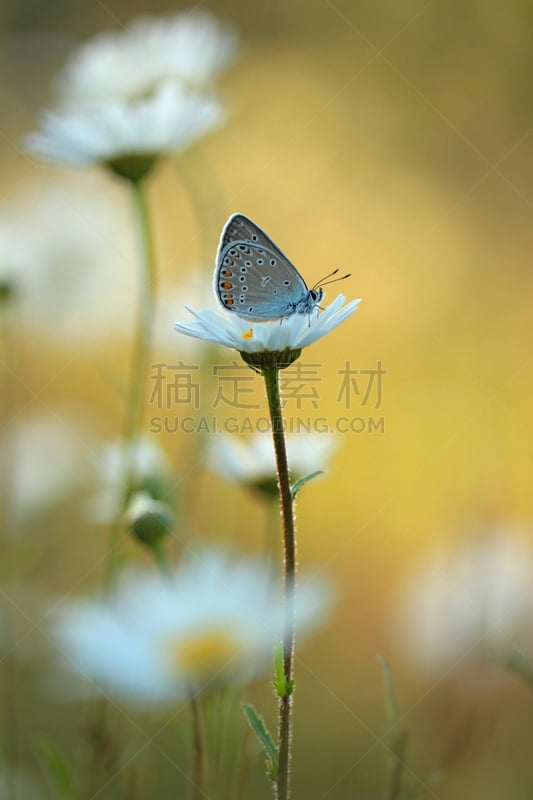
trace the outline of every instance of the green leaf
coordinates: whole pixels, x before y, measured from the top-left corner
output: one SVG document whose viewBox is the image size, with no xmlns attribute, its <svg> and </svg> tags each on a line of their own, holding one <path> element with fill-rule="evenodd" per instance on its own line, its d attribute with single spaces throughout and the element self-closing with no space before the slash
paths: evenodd
<svg viewBox="0 0 533 800">
<path fill-rule="evenodd" d="M 75 790 L 70 767 L 67 761 L 55 744 L 48 740 L 45 740 L 40 743 L 40 751 L 43 758 L 46 763 L 47 767 L 62 800 L 77 800 L 78 796 Z"/>
<path fill-rule="evenodd" d="M 387 721 L 394 725 L 400 720 L 400 714 L 392 676 L 391 666 L 385 656 L 379 655 L 378 659 L 382 668 L 385 687 L 385 704 Z"/>
<path fill-rule="evenodd" d="M 294 500 L 302 487 L 307 483 L 318 476 L 325 473 L 323 470 L 317 470 L 297 480 L 291 487 L 291 493 L 293 500 Z"/>
<path fill-rule="evenodd" d="M 278 754 L 278 750 L 262 716 L 256 710 L 251 704 L 246 703 L 242 703 L 243 711 L 250 726 L 256 735 L 264 750 L 267 757 L 267 768 L 269 777 L 273 781 L 277 781 L 279 759 Z"/>
<path fill-rule="evenodd" d="M 285 676 L 283 652 L 283 646 L 281 641 L 274 646 L 274 665 L 275 675 L 273 683 L 274 689 L 278 697 L 288 697 L 293 693 L 294 687 L 294 680 L 287 680 Z"/>
<path fill-rule="evenodd" d="M 387 760 L 387 785 L 385 797 L 389 800 L 401 800 L 404 796 L 404 781 L 405 763 L 408 735 L 407 729 L 401 725 L 401 718 L 389 661 L 382 655 L 378 656 L 383 672 L 385 691 L 385 701 L 386 717 L 390 727 L 386 736 L 386 740 L 389 756 Z"/>
<path fill-rule="evenodd" d="M 380 654 L 378 658 L 382 668 L 384 677 L 386 717 L 390 727 L 386 737 L 387 744 L 390 756 L 387 761 L 388 775 L 388 780 L 385 797 L 389 800 L 400 800 L 404 797 L 408 800 L 419 800 L 425 796 L 427 792 L 431 792 L 431 786 L 439 782 L 442 778 L 442 773 L 434 772 L 424 780 L 420 780 L 417 784 L 408 791 L 404 787 L 404 774 L 406 766 L 405 762 L 409 733 L 407 728 L 403 725 L 394 685 L 391 667 L 387 659 Z"/>
<path fill-rule="evenodd" d="M 281 697 L 285 696 L 285 679 L 283 657 L 283 646 L 281 642 L 278 642 L 274 647 L 274 688 L 277 696 Z"/>
</svg>

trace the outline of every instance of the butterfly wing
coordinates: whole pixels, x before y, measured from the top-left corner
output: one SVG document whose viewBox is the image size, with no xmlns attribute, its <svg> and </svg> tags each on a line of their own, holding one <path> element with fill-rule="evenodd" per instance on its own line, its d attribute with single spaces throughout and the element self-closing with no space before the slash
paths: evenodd
<svg viewBox="0 0 533 800">
<path fill-rule="evenodd" d="M 242 214 L 235 214 L 230 217 L 223 230 L 217 254 L 215 273 L 215 293 L 224 307 L 250 319 L 277 319 L 293 312 L 295 308 L 308 294 L 308 288 L 299 272 L 279 248 L 258 225 Z"/>
</svg>

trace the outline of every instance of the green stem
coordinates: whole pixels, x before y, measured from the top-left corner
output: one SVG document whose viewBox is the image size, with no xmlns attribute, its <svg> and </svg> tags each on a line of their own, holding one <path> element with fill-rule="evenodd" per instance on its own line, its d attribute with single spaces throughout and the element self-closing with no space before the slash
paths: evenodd
<svg viewBox="0 0 533 800">
<path fill-rule="evenodd" d="M 191 694 L 190 702 L 192 715 L 192 731 L 191 754 L 190 782 L 191 800 L 204 800 L 207 796 L 205 792 L 205 739 L 200 696 L 196 694 Z M 171 581 L 172 575 L 163 545 L 160 541 L 152 546 L 152 551 L 157 565 L 163 578 Z"/>
<path fill-rule="evenodd" d="M 276 580 L 279 574 L 279 569 L 277 565 L 279 528 L 279 519 L 278 500 L 269 495 L 266 500 L 266 517 L 264 547 L 264 555 L 268 568 L 268 572 L 269 576 L 272 581 Z"/>
<path fill-rule="evenodd" d="M 400 800 L 403 795 L 406 753 L 408 740 L 408 733 L 404 728 L 397 731 L 392 730 L 387 737 L 389 741 L 389 753 L 387 759 L 387 784 L 385 792 L 385 796 L 386 800 Z"/>
<path fill-rule="evenodd" d="M 191 800 L 205 800 L 206 796 L 205 791 L 205 740 L 201 704 L 199 695 L 192 694 L 190 700 L 192 716 L 192 733 L 190 778 Z M 162 543 L 158 542 L 152 546 L 153 555 L 162 576 L 165 580 L 172 580 L 172 575 Z"/>
<path fill-rule="evenodd" d="M 15 786 L 14 771 L 16 770 L 19 759 L 19 730 L 17 708 L 17 697 L 18 693 L 16 663 L 13 656 L 9 651 L 5 660 L 4 675 L 4 710 L 5 714 L 4 745 L 6 781 L 9 797 L 13 800 L 17 800 L 18 794 Z M 12 614 L 11 609 L 5 608 L 4 625 L 5 643 L 7 647 L 11 647 L 15 639 L 12 628 Z"/>
<path fill-rule="evenodd" d="M 4 552 L 4 558 L 9 557 L 11 527 L 13 520 L 12 508 L 13 476 L 15 472 L 16 451 L 15 432 L 13 428 L 17 397 L 16 387 L 19 369 L 19 353 L 17 347 L 17 328 L 18 317 L 16 308 L 2 308 L 3 315 L 0 324 L 4 341 L 3 367 L 2 384 L 4 401 L 2 405 L 1 433 L 5 446 L 0 479 L 0 504 L 3 526 L 0 530 L 0 537 Z M 15 634 L 13 628 L 13 610 L 6 600 L 4 611 L 4 646 L 7 654 L 4 660 L 4 678 L 3 695 L 4 717 L 3 744 L 6 778 L 6 788 L 10 798 L 17 800 L 18 795 L 15 784 L 14 774 L 19 758 L 19 732 L 17 671 L 15 658 L 11 651 L 15 641 Z M 13 570 L 8 567 L 7 574 Z"/>
<path fill-rule="evenodd" d="M 390 728 L 386 738 L 388 747 L 387 768 L 387 784 L 385 792 L 385 800 L 400 800 L 404 795 L 404 781 L 406 754 L 408 739 L 408 730 L 403 726 L 398 704 L 390 664 L 384 656 L 378 656 L 383 671 L 385 694 L 386 717 Z"/>
<path fill-rule="evenodd" d="M 205 742 L 201 704 L 199 695 L 192 694 L 191 699 L 192 727 L 191 762 L 191 800 L 204 800 L 207 796 L 204 790 L 205 778 Z"/>
<path fill-rule="evenodd" d="M 11 308 L 4 309 L 0 307 L 0 329 L 3 343 L 1 363 L 2 371 L 1 379 L 2 385 L 1 424 L 1 433 L 4 444 L 4 457 L 1 464 L 0 481 L 0 507 L 2 522 L 0 533 L 2 544 L 7 544 L 11 533 L 10 529 L 13 521 L 12 510 L 12 501 L 15 452 L 16 447 L 14 430 L 11 430 L 18 400 L 16 386 L 20 383 L 19 370 L 20 354 L 18 350 L 17 333 L 17 309 Z"/>
<path fill-rule="evenodd" d="M 134 446 L 141 432 L 149 366 L 150 346 L 154 312 L 155 261 L 152 231 L 149 218 L 145 185 L 143 179 L 130 182 L 132 190 L 139 228 L 141 252 L 141 271 L 139 283 L 139 305 L 130 379 L 126 402 L 124 422 L 124 438 L 125 466 L 123 480 L 123 490 L 119 508 L 110 532 L 109 551 L 105 583 L 108 588 L 112 581 L 116 567 L 119 538 L 122 526 L 122 519 L 134 487 L 135 471 L 135 461 Z"/>
<path fill-rule="evenodd" d="M 273 438 L 276 460 L 283 533 L 284 557 L 284 621 L 283 664 L 286 687 L 292 686 L 295 638 L 294 632 L 295 620 L 296 544 L 292 495 L 291 491 L 279 385 L 279 371 L 277 366 L 263 369 L 272 427 Z M 287 800 L 290 795 L 291 731 L 292 725 L 292 690 L 287 690 L 279 699 L 278 724 L 279 767 L 276 789 L 278 800 Z"/>
<path fill-rule="evenodd" d="M 154 560 L 161 576 L 163 578 L 167 581 L 172 582 L 172 571 L 168 562 L 167 555 L 163 543 L 160 539 L 157 542 L 153 542 L 150 546 Z"/>
<path fill-rule="evenodd" d="M 154 557 L 154 559 L 162 577 L 167 580 L 172 580 L 172 572 L 166 556 L 165 548 L 162 542 L 158 541 L 151 545 L 151 549 Z"/>
</svg>

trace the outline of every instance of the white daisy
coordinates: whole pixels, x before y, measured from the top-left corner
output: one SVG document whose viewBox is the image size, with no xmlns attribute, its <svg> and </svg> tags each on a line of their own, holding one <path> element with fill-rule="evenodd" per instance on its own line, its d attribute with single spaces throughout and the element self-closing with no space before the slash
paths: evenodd
<svg viewBox="0 0 533 800">
<path fill-rule="evenodd" d="M 238 38 L 233 26 L 220 20 L 206 10 L 193 9 L 157 18 L 137 18 L 119 32 L 107 32 L 97 36 L 76 50 L 62 72 L 57 82 L 58 94 L 63 103 L 71 107 L 75 105 L 94 105 L 116 100 L 131 102 L 147 97 L 162 83 L 172 80 L 201 88 L 209 85 L 218 74 L 235 60 L 238 48 Z"/>
<path fill-rule="evenodd" d="M 209 310 L 195 311 L 191 307 L 186 308 L 195 318 L 194 322 L 186 323 L 178 322 L 175 326 L 176 330 L 185 335 L 223 345 L 243 353 L 251 354 L 269 352 L 298 351 L 328 334 L 356 311 L 361 299 L 354 300 L 343 306 L 346 298 L 340 293 L 333 302 L 320 313 L 304 314 L 295 313 L 280 320 L 252 322 L 239 316 L 233 312 L 217 312 Z"/>
<path fill-rule="evenodd" d="M 223 478 L 239 483 L 254 486 L 260 486 L 266 483 L 276 483 L 276 464 L 271 435 L 259 433 L 245 439 L 225 434 L 215 434 L 209 438 L 208 463 L 211 469 Z M 293 480 L 313 472 L 326 469 L 338 443 L 330 434 L 304 433 L 301 434 L 289 434 L 286 439 L 289 466 Z"/>
<path fill-rule="evenodd" d="M 73 179 L 26 185 L 0 208 L 0 284 L 11 292 L 12 301 L 17 307 L 17 317 L 26 328 L 36 333 L 40 338 L 64 346 L 91 346 L 128 333 L 135 307 L 134 276 L 137 259 L 133 240 L 129 233 L 126 216 L 128 210 L 107 183 L 93 176 L 78 175 Z"/>
<path fill-rule="evenodd" d="M 258 561 L 234 559 L 217 551 L 205 553 L 182 563 L 167 581 L 153 573 L 131 572 L 123 575 L 112 598 L 68 604 L 57 618 L 54 633 L 66 666 L 94 681 L 103 689 L 139 703 L 155 703 L 179 700 L 199 691 L 246 682 L 262 671 L 271 669 L 273 644 L 282 637 L 280 589 L 269 582 L 268 569 Z M 323 584 L 302 582 L 297 591 L 297 618 L 299 632 L 312 629 L 323 619 L 330 605 L 330 594 Z"/>
<path fill-rule="evenodd" d="M 25 144 L 30 151 L 48 161 L 67 164 L 80 165 L 96 163 L 107 164 L 118 169 L 121 160 L 146 157 L 148 168 L 159 156 L 186 148 L 220 123 L 223 116 L 222 108 L 218 102 L 210 97 L 193 92 L 181 85 L 168 82 L 157 87 L 151 95 L 134 103 L 116 99 L 92 107 L 45 113 L 42 117 L 40 130 L 26 137 Z"/>
<path fill-rule="evenodd" d="M 96 464 L 97 486 L 96 492 L 89 498 L 86 504 L 87 518 L 95 524 L 105 524 L 114 520 L 122 509 L 125 474 L 131 458 L 133 478 L 132 493 L 144 492 L 154 499 L 168 500 L 171 494 L 172 474 L 170 461 L 156 439 L 142 435 L 127 448 L 121 440 L 106 444 L 102 449 Z"/>
<path fill-rule="evenodd" d="M 10 291 L 10 297 L 18 312 L 15 318 L 42 339 L 64 346 L 91 346 L 128 333 L 135 305 L 134 278 L 135 253 L 133 241 L 128 229 L 125 207 L 105 182 L 88 176 L 78 175 L 73 179 L 26 185 L 0 208 L 0 284 Z"/>
<path fill-rule="evenodd" d="M 514 643 L 531 644 L 530 628 L 533 611 L 533 549 L 526 538 L 512 531 L 495 530 L 466 541 L 455 553 L 440 551 L 432 553 L 411 579 L 398 603 L 397 635 L 403 649 L 410 660 L 426 670 L 442 672 L 452 665 L 467 662 L 480 652 L 510 647 Z"/>
</svg>

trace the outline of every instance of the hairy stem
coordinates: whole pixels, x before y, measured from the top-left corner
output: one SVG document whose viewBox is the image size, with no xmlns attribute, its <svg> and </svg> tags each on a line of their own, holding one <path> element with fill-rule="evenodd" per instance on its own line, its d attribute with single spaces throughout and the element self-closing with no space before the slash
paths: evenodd
<svg viewBox="0 0 533 800">
<path fill-rule="evenodd" d="M 291 491 L 279 385 L 279 371 L 277 367 L 263 368 L 272 427 L 273 438 L 276 460 L 283 533 L 284 567 L 283 571 L 284 583 L 284 620 L 283 663 L 286 687 L 292 686 L 295 639 L 294 631 L 295 623 L 295 610 L 294 605 L 296 569 L 296 544 L 292 495 Z M 276 788 L 278 800 L 287 800 L 290 794 L 291 731 L 292 727 L 292 690 L 288 689 L 279 699 L 278 725 L 279 768 Z"/>
<path fill-rule="evenodd" d="M 190 773 L 191 781 L 191 800 L 204 800 L 207 796 L 204 789 L 205 779 L 205 741 L 200 696 L 192 694 L 191 698 L 192 724 L 191 763 L 191 769 Z"/>
</svg>

